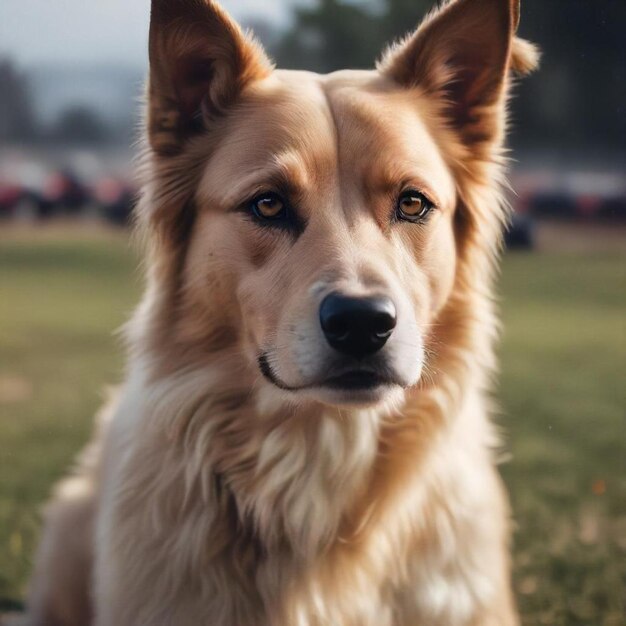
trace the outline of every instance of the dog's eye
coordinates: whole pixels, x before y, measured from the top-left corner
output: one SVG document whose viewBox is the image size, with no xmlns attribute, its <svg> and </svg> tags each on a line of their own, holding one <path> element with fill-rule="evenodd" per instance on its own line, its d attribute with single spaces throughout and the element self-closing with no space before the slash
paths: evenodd
<svg viewBox="0 0 626 626">
<path fill-rule="evenodd" d="M 396 211 L 397 218 L 401 220 L 413 222 L 421 222 L 434 207 L 433 203 L 420 192 L 413 190 L 408 190 L 401 194 L 398 200 Z"/>
<path fill-rule="evenodd" d="M 252 211 L 257 218 L 265 220 L 279 220 L 287 218 L 287 205 L 279 195 L 273 192 L 269 192 L 256 197 L 251 203 L 251 207 Z"/>
</svg>

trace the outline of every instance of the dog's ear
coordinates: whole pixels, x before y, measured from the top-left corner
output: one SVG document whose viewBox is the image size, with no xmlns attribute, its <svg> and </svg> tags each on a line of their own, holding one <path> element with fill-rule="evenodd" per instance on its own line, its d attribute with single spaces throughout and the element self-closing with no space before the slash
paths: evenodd
<svg viewBox="0 0 626 626">
<path fill-rule="evenodd" d="M 266 76 L 271 70 L 271 65 L 259 44 L 245 34 L 214 0 L 152 0 L 149 43 L 150 74 L 148 92 L 148 133 L 151 146 L 158 154 L 170 154 L 178 152 L 187 138 L 201 130 L 206 121 L 221 114 L 237 97 L 246 84 L 253 80 Z"/>
<path fill-rule="evenodd" d="M 519 0 L 452 0 L 428 17 L 418 29 L 404 40 L 389 49 L 379 64 L 379 70 L 404 86 L 417 87 L 439 98 L 446 110 L 450 124 L 458 131 L 466 144 L 471 145 L 487 142 L 491 144 L 500 140 L 504 117 L 502 113 L 506 98 L 509 71 L 527 74 L 537 66 L 539 53 L 533 45 L 514 36 L 519 20 Z"/>
</svg>

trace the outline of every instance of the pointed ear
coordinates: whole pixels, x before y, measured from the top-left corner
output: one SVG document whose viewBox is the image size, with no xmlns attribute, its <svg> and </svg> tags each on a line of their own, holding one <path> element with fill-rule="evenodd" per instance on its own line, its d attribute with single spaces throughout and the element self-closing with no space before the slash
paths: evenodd
<svg viewBox="0 0 626 626">
<path fill-rule="evenodd" d="M 243 88 L 251 81 L 268 75 L 272 68 L 260 45 L 243 33 L 240 28 L 217 3 L 210 0 L 152 0 L 149 45 L 150 75 L 148 93 L 148 130 L 150 145 L 158 154 L 170 154 L 178 152 L 188 137 L 201 131 L 206 120 L 219 115 L 235 100 Z"/>
<path fill-rule="evenodd" d="M 509 70 L 524 74 L 533 70 L 538 63 L 538 52 L 533 45 L 514 36 L 519 22 L 519 0 L 452 0 L 426 19 L 418 29 L 406 39 L 388 50 L 379 66 L 380 70 L 404 86 L 411 87 L 419 86 L 429 94 L 440 98 L 452 126 L 460 132 L 462 138 L 467 145 L 500 141 L 504 124 L 504 110 Z"/>
</svg>

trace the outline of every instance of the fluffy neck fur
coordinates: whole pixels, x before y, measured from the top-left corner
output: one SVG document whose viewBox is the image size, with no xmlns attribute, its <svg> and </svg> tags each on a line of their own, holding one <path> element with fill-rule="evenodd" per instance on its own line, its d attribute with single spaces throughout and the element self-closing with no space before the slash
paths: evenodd
<svg viewBox="0 0 626 626">
<path fill-rule="evenodd" d="M 434 536 L 448 528 L 447 511 L 432 511 L 439 489 L 465 491 L 463 469 L 444 452 L 458 430 L 473 433 L 474 439 L 455 446 L 470 457 L 484 459 L 495 442 L 478 398 L 486 365 L 478 355 L 490 354 L 488 337 L 476 334 L 472 318 L 481 314 L 471 297 L 463 314 L 451 307 L 442 314 L 452 316 L 441 323 L 449 332 L 433 350 L 427 381 L 408 396 L 405 406 L 388 415 L 372 410 L 340 413 L 327 408 L 283 406 L 269 410 L 261 400 L 253 378 L 236 347 L 216 351 L 214 363 L 153 377 L 160 367 L 147 353 L 135 358 L 131 366 L 145 402 L 137 426 L 143 430 L 131 472 L 134 477 L 133 493 L 143 493 L 145 536 L 164 537 L 159 528 L 170 529 L 167 541 L 176 543 L 168 553 L 175 555 L 176 563 L 163 563 L 163 571 L 172 572 L 162 592 L 173 593 L 183 585 L 196 590 L 200 597 L 232 598 L 232 603 L 220 608 L 244 623 L 259 616 L 238 613 L 248 606 L 274 606 L 277 616 L 285 612 L 284 623 L 300 624 L 298 615 L 320 614 L 320 624 L 333 622 L 336 615 L 319 611 L 335 609 L 338 616 L 371 614 L 372 608 L 358 605 L 366 597 L 377 607 L 376 593 L 386 593 L 386 572 L 396 570 L 399 580 L 408 575 L 407 548 L 421 536 Z M 448 536 L 439 543 L 429 540 L 423 556 L 441 561 L 442 556 L 428 557 L 428 550 L 454 550 L 455 541 Z M 336 597 L 336 602 L 316 608 L 316 597 Z M 259 598 L 250 603 L 238 601 L 234 588 L 248 598 Z M 163 458 L 145 461 L 159 449 Z M 132 495 L 127 505 L 136 511 L 137 504 Z"/>
</svg>

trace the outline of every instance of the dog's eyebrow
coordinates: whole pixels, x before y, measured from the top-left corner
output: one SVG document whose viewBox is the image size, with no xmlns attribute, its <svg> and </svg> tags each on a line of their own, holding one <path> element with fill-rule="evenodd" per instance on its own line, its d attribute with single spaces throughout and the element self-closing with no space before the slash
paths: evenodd
<svg viewBox="0 0 626 626">
<path fill-rule="evenodd" d="M 426 178 L 418 164 L 414 164 L 410 162 L 378 163 L 368 168 L 363 178 L 366 182 L 368 194 L 373 196 L 382 195 L 390 195 L 403 191 L 402 187 L 407 188 L 412 187 L 422 192 L 436 205 L 440 205 L 441 201 L 440 194 Z"/>
<path fill-rule="evenodd" d="M 210 198 L 204 197 L 203 200 L 226 207 L 232 207 L 245 200 L 249 199 L 256 194 L 271 190 L 279 191 L 295 197 L 300 197 L 310 188 L 311 180 L 307 166 L 302 156 L 294 151 L 285 151 L 268 157 L 266 163 L 250 170 L 240 177 L 236 184 L 228 188 L 224 187 L 212 191 Z"/>
</svg>

